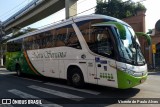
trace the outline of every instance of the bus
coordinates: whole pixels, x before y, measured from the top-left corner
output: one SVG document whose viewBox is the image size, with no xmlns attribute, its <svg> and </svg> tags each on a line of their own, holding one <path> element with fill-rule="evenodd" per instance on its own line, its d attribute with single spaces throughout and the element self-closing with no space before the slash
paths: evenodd
<svg viewBox="0 0 160 107">
<path fill-rule="evenodd" d="M 17 72 L 17 75 L 21 75 L 23 73 L 55 78 L 64 79 L 66 80 L 75 87 L 82 87 L 86 83 L 96 84 L 99 85 L 123 89 L 131 88 L 144 82 L 147 78 L 147 65 L 140 48 L 140 44 L 136 35 L 131 26 L 124 22 L 118 19 L 109 16 L 94 14 L 95 15 L 90 15 L 75 17 L 68 19 L 56 24 L 28 33 L 16 38 L 7 41 L 6 45 L 7 49 L 6 56 L 5 65 L 8 70 Z"/>
</svg>

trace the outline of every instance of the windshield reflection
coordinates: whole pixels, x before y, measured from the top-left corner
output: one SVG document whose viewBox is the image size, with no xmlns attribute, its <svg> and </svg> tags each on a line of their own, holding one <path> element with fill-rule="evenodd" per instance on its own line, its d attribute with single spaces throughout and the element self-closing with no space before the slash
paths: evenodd
<svg viewBox="0 0 160 107">
<path fill-rule="evenodd" d="M 138 40 L 135 36 L 135 34 L 132 28 L 131 28 L 127 26 L 125 26 L 126 34 L 126 38 L 125 40 L 121 39 L 120 38 L 121 49 L 123 53 L 122 56 L 122 58 L 124 58 L 126 62 L 136 65 L 140 65 L 145 64 L 145 60 L 141 52 L 140 47 Z"/>
</svg>

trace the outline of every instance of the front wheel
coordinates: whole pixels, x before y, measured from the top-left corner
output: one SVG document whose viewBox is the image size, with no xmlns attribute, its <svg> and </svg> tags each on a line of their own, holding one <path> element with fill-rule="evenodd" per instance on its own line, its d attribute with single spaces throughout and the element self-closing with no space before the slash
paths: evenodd
<svg viewBox="0 0 160 107">
<path fill-rule="evenodd" d="M 70 79 L 73 86 L 78 88 L 82 88 L 84 85 L 84 78 L 82 73 L 80 69 L 76 68 L 73 68 L 71 72 L 73 72 L 71 74 L 71 78 Z"/>
</svg>

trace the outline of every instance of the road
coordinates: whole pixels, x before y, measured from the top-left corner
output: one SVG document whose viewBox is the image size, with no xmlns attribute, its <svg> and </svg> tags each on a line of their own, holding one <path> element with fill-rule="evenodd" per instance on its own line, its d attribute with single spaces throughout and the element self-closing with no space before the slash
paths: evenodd
<svg viewBox="0 0 160 107">
<path fill-rule="evenodd" d="M 31 102 L 37 104 L 32 104 L 28 106 L 33 107 L 63 107 L 61 106 L 68 107 L 108 107 L 106 106 L 113 107 L 135 107 L 139 106 L 148 107 L 152 106 L 156 107 L 160 106 L 160 104 L 152 104 L 155 103 L 160 103 L 160 72 L 150 72 L 148 76 L 148 78 L 146 82 L 140 85 L 130 89 L 125 90 L 121 90 L 113 88 L 94 85 L 88 84 L 86 84 L 85 88 L 81 89 L 74 88 L 70 86 L 67 85 L 65 80 L 54 79 L 50 78 L 45 78 L 33 76 L 26 76 L 18 77 L 15 72 L 10 72 L 4 69 L 0 68 L 0 99 L 2 103 L 2 99 L 12 99 L 12 105 L 0 105 L 0 107 L 28 107 L 27 103 L 32 100 L 33 101 L 37 101 L 37 103 L 35 102 Z M 152 100 L 152 103 L 148 104 L 129 104 L 132 100 L 138 101 L 142 101 L 137 103 L 142 103 L 149 100 Z M 126 104 L 118 104 L 122 101 L 130 101 Z M 25 99 L 30 97 L 29 101 Z M 145 99 L 139 99 L 141 98 L 147 98 Z M 25 103 L 22 106 L 21 103 Z M 159 99 L 154 99 L 157 98 Z"/>
</svg>

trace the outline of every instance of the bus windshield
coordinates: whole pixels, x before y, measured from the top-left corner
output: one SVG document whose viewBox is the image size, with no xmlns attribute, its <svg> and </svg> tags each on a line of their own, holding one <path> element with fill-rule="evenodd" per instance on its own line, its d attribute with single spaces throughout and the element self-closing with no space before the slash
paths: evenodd
<svg viewBox="0 0 160 107">
<path fill-rule="evenodd" d="M 120 41 L 121 47 L 120 45 L 123 54 L 124 55 L 120 57 L 124 58 L 125 62 L 126 62 L 136 65 L 143 65 L 145 64 L 145 60 L 141 52 L 139 43 L 137 38 L 136 37 L 135 33 L 134 33 L 133 29 L 127 26 L 123 26 L 125 27 L 126 35 L 126 39 L 120 39 Z"/>
</svg>

